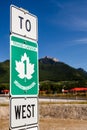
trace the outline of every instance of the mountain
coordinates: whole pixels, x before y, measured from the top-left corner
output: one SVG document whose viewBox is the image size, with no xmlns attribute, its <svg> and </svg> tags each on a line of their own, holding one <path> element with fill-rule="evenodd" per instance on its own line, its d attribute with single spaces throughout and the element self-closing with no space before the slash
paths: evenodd
<svg viewBox="0 0 87 130">
<path fill-rule="evenodd" d="M 42 81 L 48 80 L 53 81 L 69 81 L 76 80 L 74 81 L 78 80 L 80 81 L 84 80 L 87 80 L 87 72 L 82 69 L 83 68 L 76 69 L 64 63 L 59 61 L 58 59 L 46 56 L 46 57 L 39 59 L 39 80 Z M 10 74 L 9 73 L 9 67 L 10 65 L 9 60 L 7 60 L 3 62 L 0 62 L 0 83 L 9 83 Z"/>
<path fill-rule="evenodd" d="M 71 80 L 69 81 L 74 80 L 86 80 L 87 78 L 87 72 L 80 68 L 81 69 L 76 69 L 62 62 L 61 62 L 58 60 L 56 59 L 55 61 L 55 58 L 52 58 L 47 56 L 45 57 L 40 59 L 39 62 L 39 77 L 40 81 L 50 80 L 53 81 L 67 81 Z"/>
</svg>

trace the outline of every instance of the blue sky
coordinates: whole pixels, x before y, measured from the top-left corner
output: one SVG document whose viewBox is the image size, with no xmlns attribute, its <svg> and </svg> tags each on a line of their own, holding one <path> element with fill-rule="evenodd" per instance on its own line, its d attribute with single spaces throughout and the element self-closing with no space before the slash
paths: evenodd
<svg viewBox="0 0 87 130">
<path fill-rule="evenodd" d="M 9 54 L 10 56 L 9 50 L 10 42 L 9 44 L 10 24 L 10 5 L 13 4 L 16 6 L 21 7 L 27 10 L 31 13 L 36 15 L 38 18 L 38 36 L 39 54 L 39 58 L 46 56 L 54 57 L 58 59 L 61 61 L 66 63 L 73 67 L 77 68 L 81 68 L 80 67 L 86 70 L 87 72 L 87 0 L 3 0 L 1 1 L 0 2 L 0 62 L 5 61 L 3 60 L 9 59 Z"/>
</svg>

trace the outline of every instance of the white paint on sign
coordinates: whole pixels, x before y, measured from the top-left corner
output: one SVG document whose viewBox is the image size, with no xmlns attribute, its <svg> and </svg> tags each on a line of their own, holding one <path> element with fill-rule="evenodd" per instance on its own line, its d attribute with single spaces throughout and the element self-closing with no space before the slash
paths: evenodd
<svg viewBox="0 0 87 130">
<path fill-rule="evenodd" d="M 10 114 L 10 120 L 11 120 L 10 124 L 11 122 L 10 126 L 11 128 L 22 127 L 30 125 L 37 124 L 38 120 L 37 117 L 38 119 L 37 106 L 37 98 L 11 98 Z"/>
<path fill-rule="evenodd" d="M 37 28 L 37 17 L 36 16 L 31 14 L 27 11 L 12 5 L 11 8 L 11 16 L 10 23 L 11 21 L 10 25 L 10 29 L 11 33 L 13 33 L 21 35 L 21 36 L 30 38 L 37 41 L 38 37 L 37 39 L 37 31 L 38 33 Z"/>
<path fill-rule="evenodd" d="M 26 130 L 38 130 L 38 127 L 31 127 L 33 128 L 29 128 Z"/>
</svg>

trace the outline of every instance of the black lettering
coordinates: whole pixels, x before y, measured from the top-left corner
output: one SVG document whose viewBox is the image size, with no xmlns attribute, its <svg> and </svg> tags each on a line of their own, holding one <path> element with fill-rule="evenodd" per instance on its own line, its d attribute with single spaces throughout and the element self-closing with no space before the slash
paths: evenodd
<svg viewBox="0 0 87 130">
<path fill-rule="evenodd" d="M 25 111 L 26 105 L 23 105 L 22 108 L 22 118 L 26 118 L 25 113 Z"/>
<path fill-rule="evenodd" d="M 30 105 L 32 106 L 32 117 L 34 117 L 34 110 L 35 104 Z"/>
<path fill-rule="evenodd" d="M 30 118 L 31 116 L 31 111 L 30 110 L 31 106 L 29 104 L 27 107 L 28 112 L 27 117 Z"/>
<path fill-rule="evenodd" d="M 29 20 L 26 20 L 25 25 L 27 31 L 29 32 L 31 29 L 31 24 Z"/>
<path fill-rule="evenodd" d="M 24 18 L 20 16 L 19 15 L 20 21 L 20 27 L 22 30 L 22 21 Z"/>
<path fill-rule="evenodd" d="M 15 117 L 16 119 L 20 119 L 21 108 L 21 104 L 20 106 L 15 106 Z"/>
</svg>

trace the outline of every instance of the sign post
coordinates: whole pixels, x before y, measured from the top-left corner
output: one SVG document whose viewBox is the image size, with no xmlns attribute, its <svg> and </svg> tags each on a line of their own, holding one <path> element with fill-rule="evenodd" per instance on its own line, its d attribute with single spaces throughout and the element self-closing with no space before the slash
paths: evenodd
<svg viewBox="0 0 87 130">
<path fill-rule="evenodd" d="M 10 9 L 11 16 L 10 21 L 10 33 L 11 31 L 10 38 L 10 96 L 10 129 L 13 130 L 18 129 L 18 130 L 22 129 L 31 130 L 38 130 L 38 89 L 39 91 L 38 84 L 38 49 L 37 38 L 38 40 L 37 31 L 37 18 L 36 16 L 31 14 L 27 11 L 23 9 L 12 5 Z"/>
</svg>

